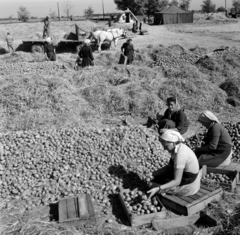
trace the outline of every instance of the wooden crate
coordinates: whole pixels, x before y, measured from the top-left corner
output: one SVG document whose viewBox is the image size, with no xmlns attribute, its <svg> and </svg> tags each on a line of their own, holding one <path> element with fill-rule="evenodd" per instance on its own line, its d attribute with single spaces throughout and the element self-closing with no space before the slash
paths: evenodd
<svg viewBox="0 0 240 235">
<path fill-rule="evenodd" d="M 217 189 L 209 188 L 202 185 L 199 191 L 195 194 L 191 196 L 175 196 L 164 194 L 165 195 L 160 195 L 160 199 L 163 205 L 175 213 L 181 215 L 192 215 L 204 209 L 208 204 L 214 200 L 220 200 L 222 194 L 222 190 L 221 188 Z"/>
<path fill-rule="evenodd" d="M 58 208 L 59 222 L 61 223 L 65 223 L 73 225 L 77 227 L 82 225 L 83 224 L 96 224 L 96 221 L 94 209 L 92 204 L 91 197 L 89 194 L 83 194 L 76 197 L 61 199 L 60 199 L 58 203 Z"/>
<path fill-rule="evenodd" d="M 171 234 L 175 234 L 180 230 L 187 232 L 187 229 L 190 233 L 192 230 L 196 230 L 199 227 L 204 228 L 203 232 L 204 231 L 210 231 L 221 228 L 221 226 L 217 221 L 213 219 L 204 212 L 202 211 L 190 216 L 180 216 L 176 218 L 162 219 L 163 220 L 157 219 L 153 220 L 152 224 L 156 231 L 166 231 Z M 182 233 L 180 234 L 184 234 L 186 233 Z"/>
<path fill-rule="evenodd" d="M 233 171 L 226 170 L 224 169 L 220 169 L 209 167 L 203 166 L 202 171 L 202 176 L 206 176 L 205 175 L 210 173 L 219 174 L 224 174 L 228 176 L 231 180 L 231 183 L 226 183 L 221 182 L 218 184 L 225 188 L 226 187 L 230 188 L 233 192 L 235 188 L 236 188 L 239 177 L 239 172 L 235 170 Z"/>
<path fill-rule="evenodd" d="M 234 172 L 235 171 L 240 172 L 240 163 L 232 162 L 228 165 L 226 166 L 219 166 L 215 168 L 218 169 L 226 170 Z M 238 176 L 237 181 L 237 185 L 240 185 L 240 180 Z"/>
<path fill-rule="evenodd" d="M 165 233 L 169 235 L 182 234 L 195 234 L 199 229 L 200 228 L 201 233 L 199 234 L 204 235 L 208 235 L 214 233 L 214 234 L 219 232 L 222 231 L 222 227 L 221 224 L 203 212 L 202 213 L 201 211 L 200 216 L 192 225 L 190 221 L 189 225 L 187 226 L 184 225 L 188 223 L 184 223 L 179 226 L 175 226 L 173 223 L 173 227 L 169 229 L 164 230 Z M 181 216 L 184 217 L 186 216 Z"/>
<path fill-rule="evenodd" d="M 177 215 L 168 211 L 164 211 L 153 213 L 142 215 L 137 215 L 130 212 L 126 206 L 123 197 L 124 199 L 123 193 L 125 192 L 129 192 L 129 189 L 124 189 L 126 190 L 121 190 L 119 194 L 119 199 L 121 203 L 125 213 L 131 226 L 133 227 L 146 224 L 151 224 L 153 220 L 157 218 L 160 219 L 164 219 L 168 218 L 177 217 Z"/>
</svg>

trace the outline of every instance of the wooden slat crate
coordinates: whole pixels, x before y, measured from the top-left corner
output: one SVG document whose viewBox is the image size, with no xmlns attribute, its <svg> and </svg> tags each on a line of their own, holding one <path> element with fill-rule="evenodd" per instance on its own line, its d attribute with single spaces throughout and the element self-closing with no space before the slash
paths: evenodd
<svg viewBox="0 0 240 235">
<path fill-rule="evenodd" d="M 73 225 L 77 227 L 82 225 L 83 224 L 95 224 L 96 222 L 95 214 L 91 199 L 91 196 L 88 194 L 84 194 L 80 195 L 76 196 L 78 197 L 74 197 L 62 199 L 59 200 L 58 205 L 59 222 L 61 223 L 65 223 Z"/>
<path fill-rule="evenodd" d="M 209 188 L 202 185 L 199 191 L 195 194 L 191 196 L 175 196 L 164 194 L 165 195 L 160 195 L 160 199 L 163 205 L 175 213 L 181 215 L 192 215 L 204 209 L 208 204 L 214 200 L 220 200 L 222 194 L 222 190 L 221 188 L 214 190 L 216 189 Z"/>
<path fill-rule="evenodd" d="M 142 215 L 137 215 L 130 212 L 126 206 L 123 197 L 124 199 L 123 193 L 125 192 L 129 192 L 129 189 L 124 189 L 126 190 L 121 190 L 119 194 L 119 199 L 121 203 L 126 215 L 131 226 L 133 227 L 141 225 L 148 224 L 152 223 L 153 220 L 157 218 L 160 219 L 164 219 L 168 218 L 177 217 L 175 214 L 168 211 L 165 211 L 153 213 Z"/>
<path fill-rule="evenodd" d="M 204 175 L 211 173 L 218 174 L 222 174 L 226 175 L 231 179 L 231 183 L 226 183 L 220 182 L 219 185 L 220 185 L 225 188 L 225 187 L 229 187 L 233 192 L 235 188 L 236 188 L 238 179 L 239 179 L 239 172 L 235 170 L 236 171 L 232 171 L 224 169 L 220 169 L 209 167 L 203 166 L 202 171 L 202 176 L 206 176 Z"/>
<path fill-rule="evenodd" d="M 220 166 L 215 168 L 218 169 L 219 169 L 231 171 L 233 172 L 236 171 L 240 172 L 240 163 L 232 162 L 230 164 L 226 166 Z M 240 180 L 238 176 L 237 181 L 237 185 L 240 185 Z"/>
<path fill-rule="evenodd" d="M 198 214 L 197 215 L 201 214 L 200 215 L 200 217 L 192 224 L 191 225 L 191 221 L 194 221 L 194 219 L 190 220 L 190 222 L 188 226 L 186 226 L 187 222 L 184 223 L 179 226 L 175 226 L 174 221 L 172 221 L 172 228 L 170 228 L 162 231 L 167 232 L 165 233 L 169 235 L 182 234 L 198 234 L 195 232 L 200 230 L 198 229 L 201 228 L 201 233 L 198 233 L 200 234 L 203 235 L 208 235 L 213 233 L 215 234 L 223 230 L 221 224 L 203 212 L 202 212 Z M 156 223 L 155 221 L 155 226 L 153 225 L 155 229 L 159 229 L 160 231 L 159 227 L 156 227 Z M 180 217 L 184 217 L 186 216 L 182 216 Z M 188 216 L 186 217 L 190 217 L 192 216 Z M 196 216 L 193 218 L 197 218 Z M 180 223 L 176 223 L 176 225 L 178 224 Z"/>
</svg>

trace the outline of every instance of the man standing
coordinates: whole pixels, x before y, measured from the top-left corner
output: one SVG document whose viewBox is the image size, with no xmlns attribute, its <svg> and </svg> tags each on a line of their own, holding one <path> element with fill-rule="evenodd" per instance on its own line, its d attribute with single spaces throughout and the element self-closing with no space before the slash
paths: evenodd
<svg viewBox="0 0 240 235">
<path fill-rule="evenodd" d="M 9 53 L 12 52 L 14 52 L 13 45 L 13 38 L 10 34 L 10 32 L 8 32 L 7 35 L 6 39 Z"/>
<path fill-rule="evenodd" d="M 46 18 L 43 20 L 42 21 L 44 24 L 43 34 L 43 38 L 47 38 L 50 37 L 50 23 L 49 18 L 47 15 Z"/>
</svg>

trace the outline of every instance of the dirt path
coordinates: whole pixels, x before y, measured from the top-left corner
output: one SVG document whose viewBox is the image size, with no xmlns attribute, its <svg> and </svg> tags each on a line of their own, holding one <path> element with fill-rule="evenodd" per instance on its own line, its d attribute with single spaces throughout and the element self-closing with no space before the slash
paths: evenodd
<svg viewBox="0 0 240 235">
<path fill-rule="evenodd" d="M 210 25 L 212 26 L 204 25 L 193 25 L 155 26 L 147 26 L 143 27 L 149 31 L 149 35 L 142 36 L 138 35 L 133 39 L 133 42 L 136 47 L 144 47 L 150 44 L 161 44 L 165 46 L 174 44 L 178 44 L 186 48 L 190 49 L 196 46 L 205 47 L 211 50 L 218 48 L 222 46 L 234 46 L 240 49 L 240 23 L 235 24 L 217 25 Z"/>
<path fill-rule="evenodd" d="M 197 46 L 201 47 L 205 47 L 211 50 L 224 46 L 234 46 L 240 49 L 240 21 L 237 23 L 222 24 L 212 21 L 206 21 L 206 23 L 183 24 L 181 25 L 167 25 L 155 26 L 143 25 L 143 29 L 148 30 L 149 34 L 143 36 L 137 35 L 133 38 L 133 42 L 136 48 L 143 48 L 150 44 L 155 45 L 161 44 L 165 46 L 177 44 L 189 49 Z M 40 39 L 42 32 L 42 25 L 39 21 L 35 23 L 31 23 L 0 25 L 0 47 L 6 48 L 5 36 L 6 32 L 10 32 L 14 37 L 14 42 L 15 48 L 22 43 L 22 40 L 27 38 L 32 39 Z M 74 32 L 74 25 L 75 23 L 86 29 L 90 30 L 95 25 L 106 27 L 105 22 L 96 23 L 88 21 L 76 21 L 74 22 L 54 22 L 51 29 L 53 34 L 53 38 L 60 41 L 66 33 Z M 125 40 L 120 40 L 117 49 L 118 51 Z"/>
</svg>

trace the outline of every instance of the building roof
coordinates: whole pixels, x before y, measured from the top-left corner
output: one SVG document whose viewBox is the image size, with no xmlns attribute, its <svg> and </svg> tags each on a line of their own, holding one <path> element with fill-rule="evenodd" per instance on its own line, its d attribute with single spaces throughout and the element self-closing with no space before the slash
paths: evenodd
<svg viewBox="0 0 240 235">
<path fill-rule="evenodd" d="M 156 12 L 159 13 L 166 13 L 170 14 L 181 13 L 188 13 L 188 11 L 183 10 L 178 7 L 174 5 L 173 5 L 169 7 L 167 8 L 166 8 L 160 12 Z"/>
</svg>

